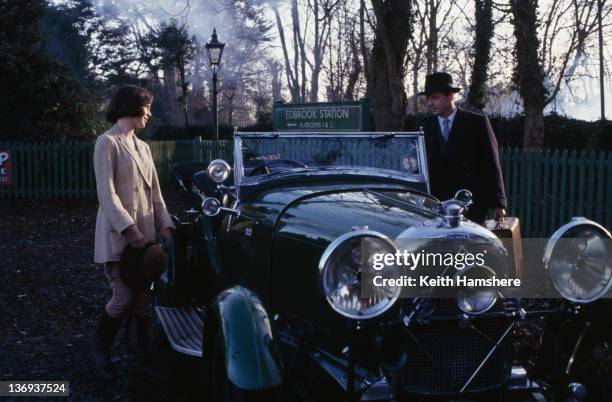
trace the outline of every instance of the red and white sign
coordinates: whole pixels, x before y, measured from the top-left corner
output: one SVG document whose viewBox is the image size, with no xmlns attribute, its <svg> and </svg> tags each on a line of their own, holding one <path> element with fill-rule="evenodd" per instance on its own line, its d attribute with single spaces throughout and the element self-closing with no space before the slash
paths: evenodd
<svg viewBox="0 0 612 402">
<path fill-rule="evenodd" d="M 12 163 L 11 154 L 9 150 L 0 150 L 0 185 L 12 185 Z"/>
</svg>

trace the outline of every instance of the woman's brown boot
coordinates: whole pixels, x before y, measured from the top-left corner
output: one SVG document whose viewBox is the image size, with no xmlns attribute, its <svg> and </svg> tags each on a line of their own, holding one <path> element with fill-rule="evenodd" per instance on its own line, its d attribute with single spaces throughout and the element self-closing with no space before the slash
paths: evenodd
<svg viewBox="0 0 612 402">
<path fill-rule="evenodd" d="M 114 319 L 104 310 L 99 319 L 96 326 L 95 337 L 95 358 L 96 374 L 97 378 L 105 380 L 111 380 L 115 378 L 115 372 L 111 363 L 111 350 L 114 339 L 121 325 L 121 319 Z"/>
</svg>

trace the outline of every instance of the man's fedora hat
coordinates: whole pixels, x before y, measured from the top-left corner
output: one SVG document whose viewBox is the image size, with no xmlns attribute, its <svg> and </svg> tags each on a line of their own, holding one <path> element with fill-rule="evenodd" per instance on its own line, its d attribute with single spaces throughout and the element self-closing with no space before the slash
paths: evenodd
<svg viewBox="0 0 612 402">
<path fill-rule="evenodd" d="M 451 75 L 445 72 L 437 72 L 426 76 L 425 89 L 424 91 L 419 93 L 418 95 L 427 95 L 431 94 L 435 92 L 450 92 L 455 93 L 460 91 L 461 88 L 453 87 L 453 80 Z"/>
<path fill-rule="evenodd" d="M 154 243 L 149 243 L 143 248 L 134 248 L 128 244 L 122 254 L 119 267 L 119 271 L 122 281 L 130 288 L 136 290 L 146 290 L 151 284 L 151 283 L 158 279 L 164 270 L 165 253 L 162 247 Z"/>
</svg>

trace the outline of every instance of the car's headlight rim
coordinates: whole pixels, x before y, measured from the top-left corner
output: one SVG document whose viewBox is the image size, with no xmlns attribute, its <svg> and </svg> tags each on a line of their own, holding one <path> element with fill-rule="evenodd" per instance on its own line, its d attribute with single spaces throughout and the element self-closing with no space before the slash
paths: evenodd
<svg viewBox="0 0 612 402">
<path fill-rule="evenodd" d="M 215 159 L 208 164 L 207 170 L 208 176 L 216 183 L 221 183 L 225 181 L 229 176 L 231 172 L 231 168 L 229 164 L 225 161 L 221 159 Z M 217 171 L 221 172 L 221 174 L 218 178 Z"/>
<path fill-rule="evenodd" d="M 330 243 L 325 250 L 322 255 L 319 262 L 319 277 L 321 290 L 331 308 L 344 317 L 356 320 L 366 320 L 377 317 L 383 314 L 393 306 L 399 298 L 401 291 L 401 287 L 396 287 L 393 297 L 389 298 L 388 302 L 380 308 L 369 314 L 352 314 L 344 310 L 333 301 L 325 288 L 325 271 L 327 265 L 335 250 L 346 242 L 357 237 L 374 237 L 384 241 L 394 250 L 398 250 L 390 238 L 379 232 L 365 229 L 361 230 L 356 230 L 343 234 Z"/>
<path fill-rule="evenodd" d="M 595 296 L 588 298 L 578 298 L 566 293 L 566 289 L 560 289 L 557 279 L 553 277 L 553 273 L 551 267 L 551 262 L 555 248 L 560 239 L 568 237 L 562 237 L 571 230 L 580 226 L 591 227 L 603 234 L 602 238 L 610 240 L 612 236 L 606 228 L 595 222 L 582 217 L 576 217 L 569 222 L 563 225 L 552 234 L 545 247 L 542 259 L 545 268 L 554 287 L 562 297 L 571 302 L 578 304 L 589 304 L 605 296 L 612 288 L 612 275 L 608 278 L 606 286 L 599 291 Z"/>
<path fill-rule="evenodd" d="M 204 214 L 209 217 L 214 217 L 218 215 L 221 209 L 221 203 L 216 198 L 212 197 L 207 197 L 203 199 L 201 205 L 201 209 Z"/>
</svg>

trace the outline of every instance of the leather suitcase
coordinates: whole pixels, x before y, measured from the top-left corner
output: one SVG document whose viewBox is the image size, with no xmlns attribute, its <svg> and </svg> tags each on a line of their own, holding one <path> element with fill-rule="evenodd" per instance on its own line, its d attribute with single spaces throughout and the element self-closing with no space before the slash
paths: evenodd
<svg viewBox="0 0 612 402">
<path fill-rule="evenodd" d="M 493 232 L 502 242 L 514 263 L 515 274 L 517 278 L 521 279 L 523 271 L 523 255 L 519 219 L 516 217 L 505 217 L 502 223 L 494 220 L 485 220 L 485 227 Z"/>
</svg>

